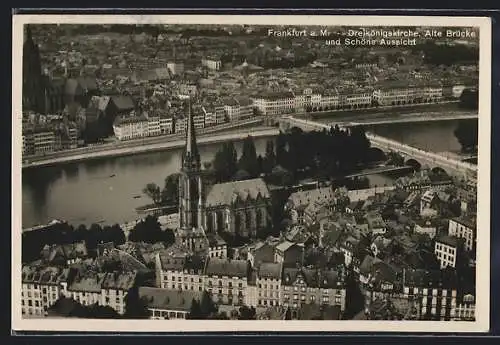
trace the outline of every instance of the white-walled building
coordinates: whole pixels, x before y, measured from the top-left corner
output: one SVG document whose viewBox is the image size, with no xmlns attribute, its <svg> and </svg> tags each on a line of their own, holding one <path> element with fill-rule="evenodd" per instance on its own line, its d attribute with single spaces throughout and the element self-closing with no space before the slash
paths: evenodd
<svg viewBox="0 0 500 345">
<path fill-rule="evenodd" d="M 449 236 L 455 236 L 459 238 L 463 238 L 465 241 L 464 246 L 465 250 L 471 251 L 475 248 L 476 238 L 476 227 L 475 220 L 471 219 L 467 219 L 466 217 L 460 217 L 458 218 L 454 218 L 449 220 L 448 233 Z"/>
<path fill-rule="evenodd" d="M 222 66 L 222 63 L 220 59 L 216 57 L 206 57 L 208 58 L 203 58 L 201 62 L 202 66 L 206 67 L 211 70 L 220 70 Z"/>
<path fill-rule="evenodd" d="M 118 140 L 127 140 L 145 137 L 149 136 L 149 127 L 148 120 L 145 116 L 141 115 L 142 116 L 121 117 L 117 117 L 113 125 L 114 133 Z"/>
<path fill-rule="evenodd" d="M 275 115 L 286 114 L 295 112 L 295 96 L 292 92 L 286 91 L 288 92 L 270 92 L 262 94 L 253 98 L 254 107 L 258 109 L 263 115 Z"/>
<path fill-rule="evenodd" d="M 452 236 L 441 236 L 435 240 L 435 250 L 434 252 L 439 262 L 442 269 L 448 266 L 452 267 L 456 267 L 457 261 L 458 256 L 460 255 L 460 251 L 462 247 L 463 243 L 459 238 Z"/>
<path fill-rule="evenodd" d="M 68 279 L 69 269 L 64 269 L 53 267 L 24 266 L 22 269 L 22 280 L 21 307 L 22 315 L 43 317 L 47 311 L 60 297 L 68 295 Z"/>
</svg>

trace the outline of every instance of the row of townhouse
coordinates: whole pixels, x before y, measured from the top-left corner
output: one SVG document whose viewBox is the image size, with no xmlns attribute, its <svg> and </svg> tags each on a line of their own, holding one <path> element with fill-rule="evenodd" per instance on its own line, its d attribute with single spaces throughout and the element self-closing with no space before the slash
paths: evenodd
<svg viewBox="0 0 500 345">
<path fill-rule="evenodd" d="M 204 291 L 209 292 L 214 302 L 221 306 L 230 307 L 235 307 L 244 305 L 263 308 L 275 306 L 283 306 L 298 309 L 304 304 L 311 304 L 338 306 L 342 312 L 345 308 L 345 291 L 344 276 L 336 271 L 311 269 L 300 267 L 284 267 L 283 263 L 277 262 L 261 262 L 254 268 L 248 260 L 209 258 L 205 261 L 193 261 L 187 258 L 183 259 L 157 255 L 156 264 L 157 289 L 169 291 L 179 291 L 191 294 L 200 294 Z M 147 304 L 153 317 L 158 317 L 152 314 L 160 307 Z M 173 306 L 165 306 L 163 311 L 169 313 L 173 311 Z"/>
<path fill-rule="evenodd" d="M 130 289 L 135 285 L 137 273 L 133 271 L 129 272 L 97 273 L 90 271 L 82 273 L 76 272 L 72 275 L 70 269 L 66 268 L 31 266 L 23 266 L 22 275 L 22 315 L 43 317 L 49 308 L 61 297 L 71 298 L 85 307 L 97 304 L 101 306 L 108 306 L 114 309 L 117 313 L 122 314 L 125 312 L 125 297 Z"/>
<path fill-rule="evenodd" d="M 437 85 L 413 86 L 378 88 L 368 88 L 357 90 L 325 90 L 320 92 L 307 88 L 300 92 L 285 91 L 279 92 L 267 92 L 253 97 L 254 107 L 260 111 L 263 115 L 276 115 L 300 112 L 307 110 L 311 111 L 341 109 L 351 109 L 364 108 L 375 105 L 385 106 L 435 102 L 440 100 L 444 97 L 443 90 L 443 86 Z M 450 94 L 455 97 L 456 92 Z"/>
<path fill-rule="evenodd" d="M 115 120 L 113 127 L 115 135 L 119 140 L 127 140 L 139 138 L 172 134 L 174 133 L 179 134 L 185 133 L 187 126 L 187 119 L 184 114 L 166 115 L 149 114 L 145 112 L 139 116 L 118 116 Z M 213 104 L 192 106 L 194 127 L 199 130 L 208 127 L 223 124 L 229 121 L 236 121 L 250 119 L 254 114 L 253 105 L 251 100 L 246 97 L 229 97 Z"/>
<path fill-rule="evenodd" d="M 26 128 L 22 134 L 22 149 L 23 155 L 34 155 L 45 154 L 61 150 L 77 148 L 78 142 L 78 131 L 75 125 L 64 125 L 56 128 L 48 126 L 44 127 L 40 127 Z"/>
<path fill-rule="evenodd" d="M 360 266 L 360 281 L 362 289 L 365 293 L 365 309 L 369 309 L 372 302 L 378 299 L 394 298 L 405 300 L 413 311 L 413 317 L 417 319 L 462 320 L 474 319 L 475 303 L 473 294 L 459 292 L 457 287 L 456 274 L 452 271 L 447 272 L 436 270 L 399 268 L 394 265 L 367 255 Z"/>
</svg>

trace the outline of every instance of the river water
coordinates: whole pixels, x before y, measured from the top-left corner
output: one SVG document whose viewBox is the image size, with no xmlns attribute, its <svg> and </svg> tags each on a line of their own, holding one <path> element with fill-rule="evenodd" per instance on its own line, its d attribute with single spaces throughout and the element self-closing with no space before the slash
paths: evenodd
<svg viewBox="0 0 500 345">
<path fill-rule="evenodd" d="M 169 151 L 150 153 L 49 167 L 30 169 L 23 172 L 22 181 L 22 220 L 23 228 L 46 223 L 53 219 L 65 220 L 76 225 L 103 221 L 108 224 L 121 223 L 139 218 L 134 208 L 151 202 L 142 193 L 142 189 L 148 182 L 154 182 L 163 187 L 165 177 L 178 171 L 180 167 L 181 148 Z M 461 148 L 453 133 L 458 121 L 426 122 L 424 123 L 404 123 L 373 126 L 367 130 L 414 146 L 436 152 L 457 151 Z M 221 144 L 214 144 L 200 147 L 200 154 L 203 162 L 211 161 Z M 391 183 L 391 179 L 385 176 L 370 176 L 370 182 L 374 185 L 381 185 Z M 256 152 L 264 154 L 266 139 L 256 139 Z M 235 144 L 237 151 L 241 154 L 241 142 Z"/>
</svg>

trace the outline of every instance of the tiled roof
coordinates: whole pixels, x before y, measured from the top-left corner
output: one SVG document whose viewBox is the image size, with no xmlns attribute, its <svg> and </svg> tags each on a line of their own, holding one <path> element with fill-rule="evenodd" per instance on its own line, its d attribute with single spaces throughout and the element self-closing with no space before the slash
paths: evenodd
<svg viewBox="0 0 500 345">
<path fill-rule="evenodd" d="M 206 206 L 208 207 L 228 205 L 232 205 L 238 198 L 243 201 L 247 200 L 248 197 L 254 200 L 259 196 L 265 199 L 270 198 L 270 194 L 266 183 L 260 178 L 217 184 L 214 185 L 207 196 Z"/>
<path fill-rule="evenodd" d="M 264 278 L 281 279 L 281 273 L 282 265 L 279 263 L 261 263 L 258 269 L 258 273 L 257 274 L 259 278 Z"/>
<path fill-rule="evenodd" d="M 171 290 L 149 287 L 140 287 L 138 291 L 139 297 L 146 303 L 147 307 L 152 308 L 167 310 L 185 311 L 189 312 L 190 310 L 193 299 L 200 300 L 201 296 L 200 292 L 191 291 Z"/>
<path fill-rule="evenodd" d="M 55 267 L 47 267 L 31 266 L 23 266 L 22 271 L 22 283 L 39 283 L 43 284 L 52 285 L 58 284 L 62 282 L 67 282 L 69 273 L 69 269 L 67 268 L 63 269 Z"/>
<path fill-rule="evenodd" d="M 134 103 L 131 97 L 130 96 L 118 95 L 114 95 L 116 96 L 111 96 L 111 100 L 119 110 L 133 110 L 135 107 Z"/>
<path fill-rule="evenodd" d="M 243 260 L 234 260 L 215 258 L 210 258 L 207 265 L 206 270 L 206 275 L 211 276 L 220 276 L 237 277 L 242 278 L 247 277 L 248 273 L 248 265 L 247 261 Z"/>
<path fill-rule="evenodd" d="M 73 282 L 68 288 L 69 291 L 84 292 L 99 293 L 101 292 L 102 284 L 106 276 L 106 273 L 101 273 L 95 274 L 90 272 L 86 272 L 82 277 L 77 277 Z"/>
<path fill-rule="evenodd" d="M 122 273 L 116 272 L 114 273 L 107 273 L 103 281 L 102 286 L 103 289 L 111 289 L 128 291 L 135 283 L 136 278 L 137 274 L 136 272 L 130 272 Z"/>
<path fill-rule="evenodd" d="M 440 236 L 440 237 L 436 239 L 436 242 L 444 243 L 445 244 L 454 247 L 456 247 L 460 245 L 461 241 L 458 237 L 445 235 L 444 236 Z"/>
</svg>

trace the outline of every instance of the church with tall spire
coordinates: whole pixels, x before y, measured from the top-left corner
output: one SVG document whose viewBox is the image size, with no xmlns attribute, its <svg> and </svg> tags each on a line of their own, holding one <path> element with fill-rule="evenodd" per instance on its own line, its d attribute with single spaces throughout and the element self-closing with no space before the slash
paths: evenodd
<svg viewBox="0 0 500 345">
<path fill-rule="evenodd" d="M 188 106 L 186 137 L 186 144 L 182 156 L 182 163 L 179 178 L 179 219 L 181 229 L 186 230 L 203 227 L 204 221 L 205 186 L 202 176 L 201 163 L 200 156 L 197 145 L 195 129 L 190 100 Z"/>
<path fill-rule="evenodd" d="M 202 170 L 201 159 L 197 144 L 192 108 L 189 100 L 187 108 L 187 116 L 186 141 L 182 156 L 181 167 L 179 177 L 179 227 L 176 235 L 178 242 L 196 251 L 201 251 L 208 245 L 206 237 L 224 232 L 236 236 L 248 238 L 256 237 L 258 232 L 271 225 L 269 209 L 271 196 L 268 188 L 263 179 L 258 178 L 222 183 L 211 185 L 208 178 L 208 172 Z"/>
<path fill-rule="evenodd" d="M 33 40 L 32 33 L 30 26 L 26 24 L 25 38 L 26 36 L 23 46 L 23 87 L 22 91 L 23 103 L 23 110 L 29 110 L 41 113 L 45 113 L 45 92 L 44 81 L 42 71 L 40 54 L 38 46 Z"/>
</svg>

